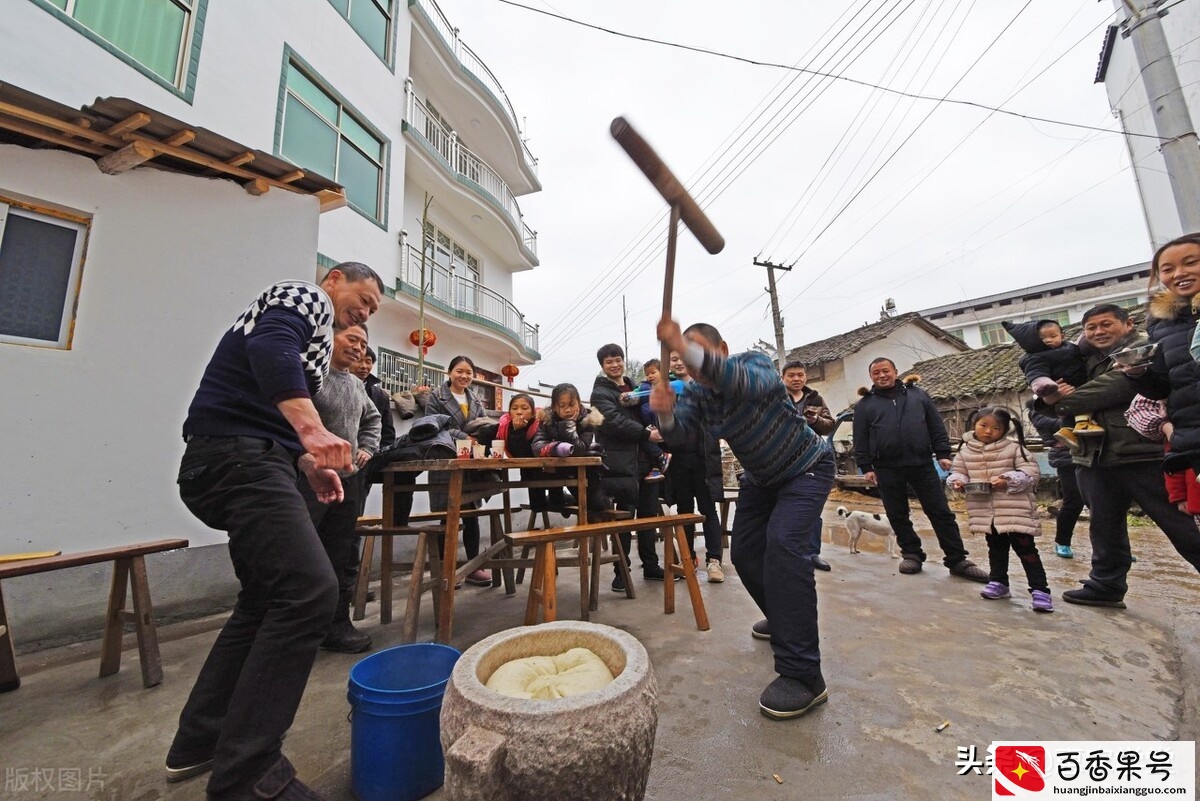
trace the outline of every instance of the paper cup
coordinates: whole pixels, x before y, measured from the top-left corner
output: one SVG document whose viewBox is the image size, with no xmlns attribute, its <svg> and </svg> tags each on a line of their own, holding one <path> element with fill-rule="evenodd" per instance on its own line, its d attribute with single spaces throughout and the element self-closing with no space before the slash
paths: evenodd
<svg viewBox="0 0 1200 801">
<path fill-rule="evenodd" d="M 475 444 L 473 447 L 473 458 L 482 459 L 486 457 L 486 446 L 483 444 Z"/>
<path fill-rule="evenodd" d="M 506 444 L 505 440 L 499 439 L 491 441 L 491 453 L 494 458 L 505 458 L 505 453 Z"/>
<path fill-rule="evenodd" d="M 455 447 L 457 455 L 457 458 L 471 458 L 471 439 L 459 439 L 455 441 Z"/>
</svg>

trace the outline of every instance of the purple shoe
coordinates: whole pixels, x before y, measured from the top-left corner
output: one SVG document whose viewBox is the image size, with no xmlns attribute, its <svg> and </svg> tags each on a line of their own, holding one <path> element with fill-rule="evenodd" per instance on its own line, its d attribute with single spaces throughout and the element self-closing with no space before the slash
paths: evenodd
<svg viewBox="0 0 1200 801">
<path fill-rule="evenodd" d="M 991 600 L 1007 598 L 1010 597 L 1010 590 L 1008 586 L 996 581 L 989 581 L 980 593 L 981 597 Z"/>
<path fill-rule="evenodd" d="M 1048 591 L 1036 590 L 1031 590 L 1033 612 L 1039 613 L 1050 613 L 1054 611 L 1051 596 Z"/>
</svg>

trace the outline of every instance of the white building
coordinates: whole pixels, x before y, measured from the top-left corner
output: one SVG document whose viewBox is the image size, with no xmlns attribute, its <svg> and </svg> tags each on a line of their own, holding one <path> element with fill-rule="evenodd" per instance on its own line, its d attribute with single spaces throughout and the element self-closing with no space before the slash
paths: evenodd
<svg viewBox="0 0 1200 801">
<path fill-rule="evenodd" d="M 528 365 L 538 358 L 537 328 L 512 304 L 512 273 L 537 267 L 536 235 L 520 211 L 518 196 L 540 190 L 535 161 L 524 144 L 516 112 L 500 83 L 431 0 L 259 0 L 234 3 L 203 0 L 0 0 L 0 358 L 5 400 L 0 413 L 6 456 L 0 469 L 0 554 L 57 549 L 72 551 L 185 535 L 194 547 L 154 569 L 171 572 L 169 581 L 152 575 L 156 605 L 165 612 L 207 605 L 213 589 L 203 565 L 229 576 L 223 534 L 205 529 L 184 510 L 175 488 L 183 419 L 202 370 L 221 333 L 261 288 L 286 277 L 316 280 L 328 266 L 345 259 L 366 262 L 382 275 L 390 291 L 370 329 L 384 384 L 395 390 L 417 379 L 410 332 L 416 329 L 422 244 L 426 247 L 427 327 L 437 334 L 422 382 L 437 383 L 449 358 L 464 352 L 494 381 L 505 364 Z M 70 595 L 104 588 L 107 570 L 90 574 L 67 571 L 5 582 L 14 603 L 14 629 L 27 639 L 55 636 Z M 432 198 L 425 232 L 421 224 L 426 197 Z"/>
<path fill-rule="evenodd" d="M 1148 296 L 1149 263 L 1141 263 L 1023 288 L 923 310 L 918 314 L 974 348 L 1011 342 L 1011 338 L 1001 325 L 1004 320 L 1016 322 L 1038 319 L 1054 320 L 1063 326 L 1081 321 L 1084 313 L 1092 306 L 1109 303 L 1131 310 L 1145 303 Z"/>
<path fill-rule="evenodd" d="M 1176 208 L 1154 121 L 1154 106 L 1149 102 L 1132 44 L 1122 33 L 1118 25 L 1108 30 L 1102 49 L 1095 81 L 1104 83 L 1111 109 L 1124 131 L 1135 180 L 1152 246 L 1157 247 L 1184 233 Z M 1161 19 L 1162 26 L 1194 129 L 1200 123 L 1200 8 L 1193 3 L 1168 3 L 1169 9 Z M 1111 0 L 1120 20 L 1130 14 L 1127 0 Z M 1139 5 L 1153 6 L 1152 0 L 1138 0 Z"/>
</svg>

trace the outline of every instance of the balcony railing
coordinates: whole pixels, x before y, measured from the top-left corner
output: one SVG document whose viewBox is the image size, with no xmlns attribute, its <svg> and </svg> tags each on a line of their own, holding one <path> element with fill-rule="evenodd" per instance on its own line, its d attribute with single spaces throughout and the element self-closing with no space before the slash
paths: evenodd
<svg viewBox="0 0 1200 801">
<path fill-rule="evenodd" d="M 506 93 L 496 77 L 472 49 L 460 40 L 458 28 L 453 27 L 440 8 L 434 0 L 408 0 L 409 6 L 420 9 L 451 54 L 465 70 L 477 80 L 493 97 L 508 117 L 516 130 L 527 165 L 537 175 L 537 159 L 533 156 L 525 142 L 521 123 Z"/>
<path fill-rule="evenodd" d="M 416 96 L 411 79 L 405 81 L 406 109 L 405 119 L 411 132 L 425 142 L 443 161 L 445 166 L 458 177 L 466 180 L 467 185 L 475 188 L 508 216 L 521 235 L 522 246 L 536 259 L 537 252 L 536 233 L 525 223 L 516 197 L 502 178 L 478 156 L 459 142 L 456 133 L 430 114 L 428 108 Z"/>
<path fill-rule="evenodd" d="M 456 270 L 436 261 L 431 254 L 425 256 L 425 275 L 426 301 L 458 317 L 487 325 L 508 333 L 525 347 L 526 352 L 538 353 L 538 326 L 527 323 L 524 316 L 508 299 L 479 282 L 461 274 Z M 402 262 L 399 278 L 402 290 L 414 297 L 420 298 L 421 286 L 421 251 L 407 244 L 407 235 L 402 233 Z"/>
</svg>

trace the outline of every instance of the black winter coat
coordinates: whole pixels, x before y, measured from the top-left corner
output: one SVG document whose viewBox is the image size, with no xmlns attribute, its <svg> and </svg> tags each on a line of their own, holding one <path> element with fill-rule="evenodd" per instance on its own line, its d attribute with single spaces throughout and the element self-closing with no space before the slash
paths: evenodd
<svg viewBox="0 0 1200 801">
<path fill-rule="evenodd" d="M 380 412 L 382 429 L 379 450 L 381 451 L 391 446 L 396 437 L 394 419 L 392 415 L 392 407 L 391 398 L 377 377 L 369 374 L 365 382 L 367 393 Z"/>
<path fill-rule="evenodd" d="M 1200 461 L 1200 364 L 1190 355 L 1190 345 L 1200 313 L 1192 309 L 1188 301 L 1166 293 L 1160 293 L 1151 299 L 1147 324 L 1147 331 L 1150 341 L 1160 346 L 1148 373 L 1137 382 L 1140 391 L 1149 398 L 1166 399 L 1168 416 L 1174 428 L 1165 466 L 1175 472 Z"/>
<path fill-rule="evenodd" d="M 1057 348 L 1050 348 L 1042 342 L 1037 329 L 1042 323 L 1055 321 L 1039 320 L 1021 323 L 1001 323 L 1026 354 L 1017 362 L 1028 383 L 1038 378 L 1049 378 L 1056 381 L 1062 380 L 1074 387 L 1082 386 L 1088 379 L 1085 358 L 1079 346 L 1072 342 L 1067 342 Z"/>
<path fill-rule="evenodd" d="M 620 393 L 634 391 L 634 386 L 626 376 L 621 387 L 617 385 L 604 374 L 595 379 L 589 404 L 602 414 L 604 419 L 598 431 L 598 440 L 605 450 L 604 464 L 607 469 L 603 481 L 612 495 L 622 497 L 636 497 L 640 479 L 648 473 L 650 468 L 649 461 L 642 451 L 641 444 L 650 439 L 650 432 L 641 421 L 639 408 L 622 405 L 619 400 Z"/>
<path fill-rule="evenodd" d="M 891 467 L 921 466 L 928 463 L 932 455 L 940 459 L 951 457 L 951 446 L 941 416 L 928 395 L 922 390 L 910 384 L 898 383 L 896 395 L 890 399 L 878 394 L 873 386 L 854 406 L 853 431 L 856 464 L 863 473 L 871 472 L 876 466 Z"/>
<path fill-rule="evenodd" d="M 1070 451 L 1054 439 L 1054 435 L 1063 425 L 1062 418 L 1052 413 L 1052 409 L 1037 406 L 1036 401 L 1030 401 L 1027 407 L 1030 419 L 1047 449 L 1047 453 L 1049 464 L 1056 469 L 1069 466 L 1072 462 Z"/>
<path fill-rule="evenodd" d="M 684 475 L 686 470 L 702 468 L 706 486 L 712 499 L 718 501 L 723 497 L 723 478 L 720 445 L 705 425 L 701 424 L 692 429 L 686 430 L 678 426 L 662 431 L 665 445 L 672 455 L 671 469 L 667 472 L 666 495 L 667 503 L 673 503 L 674 498 L 673 476 Z"/>
</svg>

